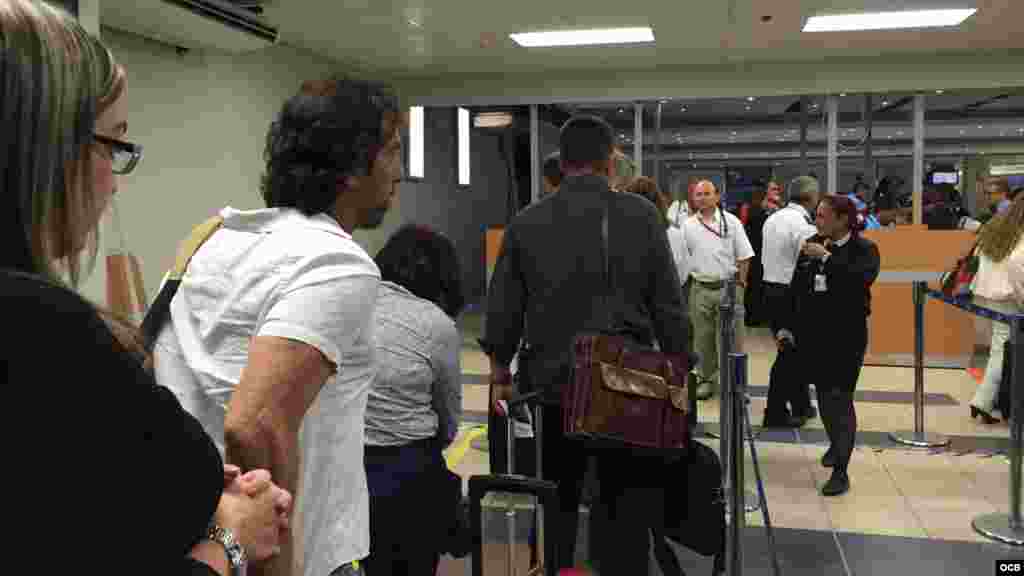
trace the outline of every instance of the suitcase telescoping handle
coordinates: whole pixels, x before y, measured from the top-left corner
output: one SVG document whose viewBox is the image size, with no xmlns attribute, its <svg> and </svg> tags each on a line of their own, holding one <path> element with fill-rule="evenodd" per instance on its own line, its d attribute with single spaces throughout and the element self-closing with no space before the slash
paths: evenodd
<svg viewBox="0 0 1024 576">
<path fill-rule="evenodd" d="M 507 404 L 508 410 L 506 416 L 507 474 L 515 474 L 514 458 L 515 436 L 515 420 L 513 416 L 515 410 L 519 405 L 534 403 L 534 436 L 536 444 L 536 453 L 537 459 L 536 478 L 543 478 L 541 471 L 541 444 L 540 440 L 541 426 L 541 408 L 539 403 L 535 402 L 541 395 L 541 391 L 535 391 L 510 399 Z"/>
</svg>

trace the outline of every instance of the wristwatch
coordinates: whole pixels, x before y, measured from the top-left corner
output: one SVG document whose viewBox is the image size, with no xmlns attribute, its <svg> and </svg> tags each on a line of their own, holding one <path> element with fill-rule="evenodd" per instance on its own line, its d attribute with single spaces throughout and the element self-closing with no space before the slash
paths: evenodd
<svg viewBox="0 0 1024 576">
<path fill-rule="evenodd" d="M 246 576 L 247 560 L 246 554 L 243 548 L 232 531 L 226 528 L 211 524 L 208 529 L 207 537 L 212 541 L 219 543 L 224 547 L 231 569 L 232 576 Z"/>
</svg>

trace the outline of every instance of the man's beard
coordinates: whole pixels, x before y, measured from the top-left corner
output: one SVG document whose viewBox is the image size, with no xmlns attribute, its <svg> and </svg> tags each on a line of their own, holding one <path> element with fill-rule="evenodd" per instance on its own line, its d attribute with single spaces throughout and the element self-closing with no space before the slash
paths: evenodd
<svg viewBox="0 0 1024 576">
<path fill-rule="evenodd" d="M 381 207 L 376 207 L 367 211 L 361 224 L 360 228 L 367 229 L 376 229 L 381 225 L 390 207 L 391 206 L 385 206 Z"/>
</svg>

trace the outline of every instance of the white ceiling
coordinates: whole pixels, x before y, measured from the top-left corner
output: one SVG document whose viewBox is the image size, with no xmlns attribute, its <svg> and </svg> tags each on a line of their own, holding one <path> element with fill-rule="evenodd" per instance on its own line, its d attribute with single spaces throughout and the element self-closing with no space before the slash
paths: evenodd
<svg viewBox="0 0 1024 576">
<path fill-rule="evenodd" d="M 1024 48 L 1024 37 L 1018 28 L 1024 20 L 1024 0 L 977 0 L 978 13 L 956 29 L 937 30 L 807 34 L 800 31 L 806 17 L 826 6 L 838 10 L 857 11 L 865 6 L 865 0 L 557 0 L 517 0 L 513 2 L 490 0 L 271 0 L 266 7 L 267 20 L 280 27 L 282 40 L 354 67 L 398 77 L 407 76 L 608 70 L 610 82 L 614 80 L 613 72 L 685 65 L 810 61 L 828 58 L 988 51 Z M 657 39 L 654 45 L 536 49 L 519 48 L 508 37 L 509 33 L 540 30 L 650 25 Z M 890 1 L 890 6 L 905 6 L 929 0 Z M 761 22 L 764 15 L 773 17 L 769 23 Z"/>
</svg>

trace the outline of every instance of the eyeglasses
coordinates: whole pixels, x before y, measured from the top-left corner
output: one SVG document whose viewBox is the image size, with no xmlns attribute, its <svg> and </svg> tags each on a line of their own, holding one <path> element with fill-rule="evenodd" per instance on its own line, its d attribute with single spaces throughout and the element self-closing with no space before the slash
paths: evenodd
<svg viewBox="0 0 1024 576">
<path fill-rule="evenodd" d="M 131 143 L 97 134 L 93 134 L 93 138 L 97 142 L 105 145 L 109 151 L 109 155 L 112 163 L 112 173 L 122 175 L 129 174 L 135 167 L 141 159 L 143 155 L 143 146 Z"/>
</svg>

